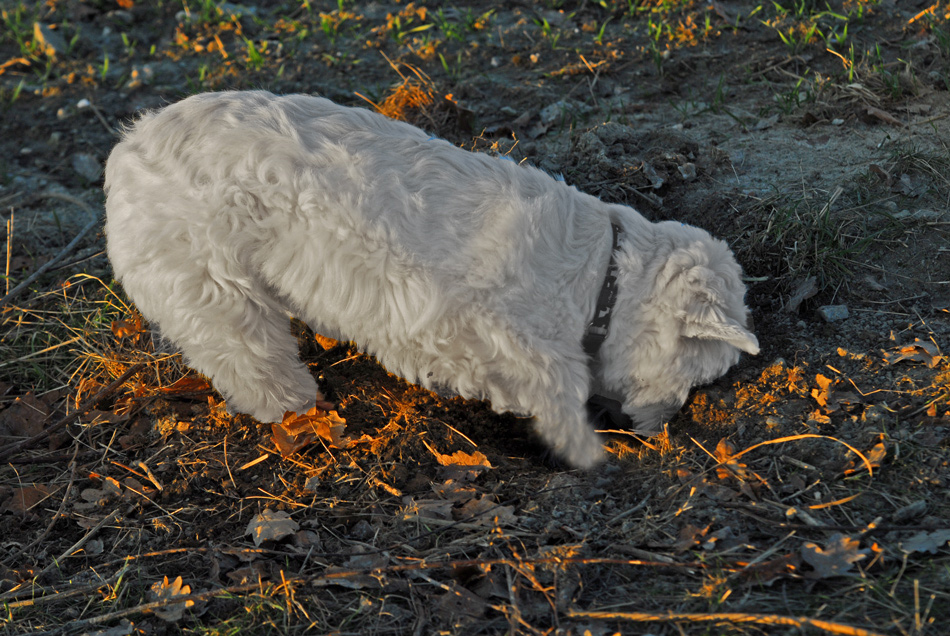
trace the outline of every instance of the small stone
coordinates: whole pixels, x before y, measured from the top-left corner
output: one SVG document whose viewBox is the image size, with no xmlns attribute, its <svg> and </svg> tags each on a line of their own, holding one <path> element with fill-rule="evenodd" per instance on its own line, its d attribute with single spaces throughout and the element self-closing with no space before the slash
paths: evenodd
<svg viewBox="0 0 950 636">
<path fill-rule="evenodd" d="M 833 322 L 843 320 L 849 317 L 849 312 L 846 305 L 827 305 L 819 308 L 818 311 L 818 315 L 827 322 Z"/>
<path fill-rule="evenodd" d="M 935 210 L 921 209 L 916 211 L 912 214 L 913 218 L 925 221 L 941 221 L 944 214 Z"/>
<path fill-rule="evenodd" d="M 128 11 L 119 9 L 112 11 L 106 14 L 106 17 L 125 24 L 132 24 L 134 21 L 134 17 L 132 13 Z"/>
<path fill-rule="evenodd" d="M 840 118 L 836 118 L 831 121 L 831 124 L 835 126 L 839 126 L 843 124 L 845 120 Z"/>
<path fill-rule="evenodd" d="M 54 57 L 65 53 L 67 48 L 67 44 L 61 35 L 52 29 L 49 25 L 38 22 L 34 23 L 34 43 L 49 57 Z"/>
<path fill-rule="evenodd" d="M 559 101 L 545 107 L 540 111 L 539 116 L 542 124 L 548 126 L 552 125 L 564 116 L 569 116 L 570 111 L 570 107 L 568 103 L 564 101 Z"/>
<path fill-rule="evenodd" d="M 678 170 L 684 180 L 689 181 L 694 180 L 697 176 L 697 170 L 695 164 L 690 162 L 688 162 L 678 166 Z"/>
<path fill-rule="evenodd" d="M 74 170 L 81 176 L 91 182 L 97 181 L 100 178 L 102 171 L 101 163 L 94 157 L 87 153 L 76 153 L 71 160 L 71 164 Z"/>
<path fill-rule="evenodd" d="M 924 500 L 918 500 L 901 508 L 894 512 L 891 519 L 896 523 L 903 523 L 921 516 L 926 513 L 928 506 L 927 502 Z"/>
</svg>

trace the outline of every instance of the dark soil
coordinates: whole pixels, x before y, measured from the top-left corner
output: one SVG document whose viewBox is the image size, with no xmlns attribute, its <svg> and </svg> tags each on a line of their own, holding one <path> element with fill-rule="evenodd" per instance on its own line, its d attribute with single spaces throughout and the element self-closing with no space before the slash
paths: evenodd
<svg viewBox="0 0 950 636">
<path fill-rule="evenodd" d="M 701 226 L 730 242 L 750 279 L 748 300 L 763 349 L 714 384 L 696 390 L 662 435 L 646 440 L 601 420 L 609 461 L 591 472 L 571 471 L 545 452 L 525 418 L 495 414 L 487 403 L 441 398 L 393 376 L 348 343 L 320 343 L 299 326 L 302 356 L 345 421 L 345 449 L 321 438 L 283 459 L 268 426 L 225 412 L 220 396 L 201 384 L 171 385 L 191 372 L 156 347 L 146 329 L 126 336 L 111 321 L 133 319 L 112 281 L 102 235 L 89 234 L 64 260 L 1 309 L 0 450 L 45 429 L 52 435 L 6 456 L 0 483 L 0 597 L 11 606 L 0 622 L 7 633 L 478 633 L 641 634 L 823 633 L 817 619 L 889 635 L 944 633 L 949 616 L 950 361 L 950 150 L 949 62 L 939 36 L 947 22 L 913 20 L 930 2 L 831 2 L 837 12 L 868 6 L 847 34 L 857 51 L 880 50 L 880 68 L 861 57 L 851 76 L 822 40 L 787 48 L 766 20 L 778 19 L 773 4 L 749 18 L 757 2 L 648 2 L 632 17 L 620 3 L 577 2 L 441 5 L 347 3 L 344 21 L 336 3 L 268 3 L 219 11 L 175 2 L 118 2 L 68 0 L 22 10 L 27 37 L 36 21 L 54 25 L 72 45 L 48 64 L 42 52 L 26 58 L 12 35 L 13 6 L 0 47 L 0 204 L 13 225 L 8 270 L 12 288 L 67 244 L 88 220 L 79 207 L 44 194 L 54 190 L 102 210 L 101 177 L 82 164 L 102 165 L 117 139 L 115 131 L 139 113 L 205 90 L 261 88 L 320 94 L 349 105 L 376 105 L 465 147 L 533 163 L 606 200 L 634 206 L 651 220 L 674 219 Z M 144 368 L 67 428 L 52 430 L 52 424 L 140 360 Z M 178 577 L 201 597 L 179 617 L 142 604 L 171 595 L 161 581 Z M 296 530 L 256 545 L 247 528 L 263 510 L 289 512 Z M 433 101 L 414 105 L 398 101 L 413 87 L 430 92 Z M 821 318 L 827 305 L 846 305 L 849 317 L 832 322 Z M 649 20 L 671 25 L 667 38 L 651 39 Z M 814 294 L 794 300 L 814 276 Z"/>
</svg>

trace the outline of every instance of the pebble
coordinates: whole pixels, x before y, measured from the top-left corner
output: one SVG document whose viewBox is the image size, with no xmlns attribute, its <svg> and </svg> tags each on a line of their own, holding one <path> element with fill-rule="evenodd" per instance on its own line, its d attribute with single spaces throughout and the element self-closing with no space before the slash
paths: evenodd
<svg viewBox="0 0 950 636">
<path fill-rule="evenodd" d="M 697 170 L 695 164 L 690 162 L 688 162 L 678 166 L 678 170 L 685 181 L 690 181 L 696 179 L 697 175 Z"/>
<path fill-rule="evenodd" d="M 72 156 L 71 163 L 72 167 L 79 175 L 92 182 L 97 181 L 102 173 L 101 163 L 94 157 L 87 153 L 77 153 Z"/>
<path fill-rule="evenodd" d="M 819 308 L 818 311 L 818 315 L 827 322 L 833 322 L 843 320 L 849 318 L 849 312 L 846 305 L 827 305 Z"/>
</svg>

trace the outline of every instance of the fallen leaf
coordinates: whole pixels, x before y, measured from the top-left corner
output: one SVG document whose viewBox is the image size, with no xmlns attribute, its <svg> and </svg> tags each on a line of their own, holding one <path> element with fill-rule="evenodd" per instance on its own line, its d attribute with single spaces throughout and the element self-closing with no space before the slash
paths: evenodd
<svg viewBox="0 0 950 636">
<path fill-rule="evenodd" d="M 238 584 L 244 584 L 250 582 L 256 582 L 272 578 L 272 564 L 268 561 L 260 561 L 228 571 L 226 577 L 230 580 Z"/>
<path fill-rule="evenodd" d="M 889 351 L 884 352 L 884 362 L 889 365 L 906 360 L 923 363 L 929 368 L 934 368 L 940 361 L 943 357 L 938 348 L 934 343 L 917 338 L 914 343 L 898 347 Z"/>
<path fill-rule="evenodd" d="M 468 501 L 476 496 L 477 492 L 473 487 L 464 486 L 462 481 L 450 479 L 441 484 L 433 484 L 432 491 L 442 499 L 458 502 Z"/>
<path fill-rule="evenodd" d="M 688 523 L 679 531 L 677 540 L 674 545 L 675 550 L 678 554 L 684 552 L 698 545 L 708 532 L 711 526 L 707 525 L 703 529 Z"/>
<path fill-rule="evenodd" d="M 744 534 L 738 535 L 734 532 L 731 526 L 724 526 L 718 530 L 707 535 L 701 545 L 704 550 L 730 551 L 740 546 L 748 546 L 749 542 L 748 536 Z"/>
<path fill-rule="evenodd" d="M 31 437 L 42 432 L 43 426 L 50 411 L 49 407 L 41 400 L 30 392 L 22 397 L 18 397 L 10 406 L 0 412 L 0 435 L 9 435 L 19 437 Z"/>
<path fill-rule="evenodd" d="M 865 549 L 858 549 L 859 540 L 839 534 L 834 534 L 830 539 L 828 545 L 824 549 L 813 543 L 809 542 L 802 545 L 800 552 L 803 559 L 814 568 L 813 578 L 829 578 L 848 574 L 856 562 L 865 559 L 871 550 Z"/>
<path fill-rule="evenodd" d="M 110 323 L 110 328 L 116 338 L 120 339 L 129 338 L 137 340 L 139 335 L 144 332 L 141 314 L 136 314 L 129 320 L 117 320 Z"/>
<path fill-rule="evenodd" d="M 819 406 L 828 409 L 829 404 L 831 401 L 831 393 L 833 389 L 833 381 L 821 374 L 816 374 L 816 381 L 820 388 L 811 390 L 812 397 L 818 402 Z M 835 406 L 829 410 L 834 410 Z"/>
<path fill-rule="evenodd" d="M 922 531 L 916 534 L 907 540 L 901 543 L 901 549 L 907 553 L 922 552 L 926 552 L 932 554 L 936 554 L 938 550 L 950 541 L 950 529 L 944 529 L 931 532 Z"/>
<path fill-rule="evenodd" d="M 191 591 L 190 586 L 184 584 L 181 576 L 170 582 L 166 575 L 161 582 L 154 582 L 150 588 L 149 596 L 152 601 L 167 602 L 179 596 L 189 595 Z M 164 621 L 175 622 L 183 618 L 185 609 L 195 606 L 194 600 L 188 600 L 178 603 L 170 603 L 154 610 L 155 614 Z"/>
<path fill-rule="evenodd" d="M 471 481 L 484 472 L 493 468 L 486 456 L 478 450 L 471 454 L 461 451 L 457 451 L 450 455 L 441 454 L 429 445 L 423 442 L 427 448 L 436 458 L 442 468 L 440 472 L 449 480 Z"/>
<path fill-rule="evenodd" d="M 887 454 L 887 448 L 882 435 L 879 442 L 867 451 L 862 452 L 873 470 L 880 467 Z M 867 470 L 867 465 L 860 457 L 855 457 L 849 461 L 844 470 L 844 475 L 850 475 L 856 472 L 862 472 Z"/>
<path fill-rule="evenodd" d="M 292 435 L 297 435 L 303 433 L 313 433 L 317 435 L 338 448 L 344 448 L 348 446 L 348 441 L 342 435 L 345 425 L 345 420 L 339 416 L 335 410 L 325 411 L 315 406 L 303 414 L 299 415 L 293 412 L 285 412 L 281 426 Z"/>
<path fill-rule="evenodd" d="M 742 570 L 740 574 L 744 578 L 748 578 L 760 584 L 770 585 L 776 580 L 792 574 L 796 572 L 800 566 L 801 562 L 801 555 L 798 553 L 790 553 L 783 556 L 767 561 L 751 565 Z"/>
<path fill-rule="evenodd" d="M 811 395 L 826 413 L 831 413 L 837 411 L 842 405 L 861 404 L 862 402 L 861 398 L 852 392 L 848 391 L 841 391 L 837 389 L 838 381 L 830 379 L 820 374 L 816 374 L 816 381 L 819 388 L 811 390 Z"/>
<path fill-rule="evenodd" d="M 426 518 L 442 520 L 448 520 L 452 519 L 452 509 L 455 502 L 448 500 L 422 499 L 418 500 L 410 496 L 405 496 L 403 500 L 404 507 L 402 511 L 402 516 L 403 520 L 410 520 L 418 518 Z"/>
<path fill-rule="evenodd" d="M 4 506 L 5 511 L 23 514 L 27 513 L 50 495 L 52 491 L 49 487 L 41 484 L 35 484 L 21 487 L 13 488 L 13 493 L 11 497 Z"/>
<path fill-rule="evenodd" d="M 339 344 L 339 341 L 319 334 L 315 333 L 314 338 L 317 343 L 321 348 L 325 350 L 329 350 L 335 347 Z"/>
<path fill-rule="evenodd" d="M 459 508 L 452 511 L 454 518 L 457 520 L 478 525 L 492 526 L 511 525 L 517 521 L 517 517 L 514 513 L 514 506 L 499 505 L 491 494 L 483 494 L 477 499 L 471 499 Z"/>
<path fill-rule="evenodd" d="M 453 625 L 458 625 L 458 621 L 474 621 L 485 616 L 489 608 L 489 604 L 479 596 L 465 587 L 449 581 L 450 589 L 439 597 L 435 607 L 435 613 L 444 619 L 451 620 Z"/>
<path fill-rule="evenodd" d="M 128 636 L 136 631 L 135 625 L 127 619 L 122 619 L 119 625 L 101 630 L 84 632 L 84 635 L 93 636 Z"/>
<path fill-rule="evenodd" d="M 320 438 L 328 442 L 332 447 L 345 448 L 350 445 L 350 440 L 344 437 L 345 421 L 335 410 L 324 410 L 323 406 L 329 408 L 333 405 L 320 400 L 317 405 L 311 408 L 304 414 L 299 415 L 292 411 L 285 412 L 282 422 L 278 424 L 272 424 L 272 439 L 285 459 Z"/>
<path fill-rule="evenodd" d="M 284 459 L 289 457 L 316 441 L 316 436 L 309 433 L 305 433 L 297 435 L 293 435 L 289 433 L 278 423 L 271 424 L 272 434 L 272 440 Z"/>
<path fill-rule="evenodd" d="M 719 463 L 717 467 L 717 477 L 720 479 L 726 479 L 730 477 L 735 477 L 739 479 L 745 479 L 752 476 L 746 468 L 746 465 L 733 458 L 735 454 L 735 448 L 726 438 L 722 438 L 717 445 L 714 456 Z"/>
<path fill-rule="evenodd" d="M 251 535 L 256 546 L 260 547 L 264 541 L 277 541 L 298 531 L 300 525 L 290 517 L 286 511 L 273 511 L 266 509 L 253 518 L 248 525 L 245 534 Z"/>
</svg>

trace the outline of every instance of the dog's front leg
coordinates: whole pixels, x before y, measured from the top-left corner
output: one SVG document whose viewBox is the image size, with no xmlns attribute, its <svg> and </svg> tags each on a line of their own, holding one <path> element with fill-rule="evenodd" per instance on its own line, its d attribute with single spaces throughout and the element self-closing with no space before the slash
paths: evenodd
<svg viewBox="0 0 950 636">
<path fill-rule="evenodd" d="M 559 456 L 574 466 L 580 468 L 591 468 L 603 459 L 603 449 L 601 440 L 594 430 L 588 418 L 586 404 L 589 384 L 586 380 L 586 374 L 579 370 L 572 372 L 566 365 L 554 380 L 554 389 L 549 391 L 540 391 L 534 395 L 534 405 L 531 411 L 534 416 L 534 428 L 543 441 Z"/>
</svg>

